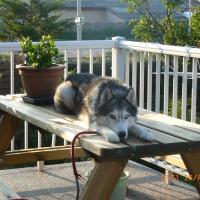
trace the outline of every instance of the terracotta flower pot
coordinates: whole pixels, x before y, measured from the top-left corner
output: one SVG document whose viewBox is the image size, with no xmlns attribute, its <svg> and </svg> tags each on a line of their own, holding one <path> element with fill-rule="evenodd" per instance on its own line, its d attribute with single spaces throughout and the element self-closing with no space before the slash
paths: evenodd
<svg viewBox="0 0 200 200">
<path fill-rule="evenodd" d="M 60 82 L 61 81 L 61 77 L 64 71 L 64 66 L 60 66 L 60 65 L 44 69 L 36 69 L 30 66 L 21 65 L 17 65 L 16 67 L 19 71 L 19 73 L 21 77 L 23 87 L 28 97 L 33 98 L 53 98 L 56 88 Z"/>
</svg>

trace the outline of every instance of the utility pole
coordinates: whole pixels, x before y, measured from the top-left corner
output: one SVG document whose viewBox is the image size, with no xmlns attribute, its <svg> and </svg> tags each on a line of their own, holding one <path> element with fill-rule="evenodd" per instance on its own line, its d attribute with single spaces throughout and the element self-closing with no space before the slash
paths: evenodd
<svg viewBox="0 0 200 200">
<path fill-rule="evenodd" d="M 75 22 L 77 25 L 77 39 L 78 41 L 82 40 L 82 26 L 84 23 L 84 19 L 81 15 L 81 0 L 77 0 L 77 17 L 75 18 Z M 81 50 L 77 50 L 77 72 L 80 73 L 81 71 L 81 59 L 82 55 Z"/>
<path fill-rule="evenodd" d="M 81 15 L 81 0 L 77 0 L 77 17 L 75 18 L 75 22 L 77 25 L 77 40 L 82 40 L 82 26 L 84 23 L 84 19 Z"/>
</svg>

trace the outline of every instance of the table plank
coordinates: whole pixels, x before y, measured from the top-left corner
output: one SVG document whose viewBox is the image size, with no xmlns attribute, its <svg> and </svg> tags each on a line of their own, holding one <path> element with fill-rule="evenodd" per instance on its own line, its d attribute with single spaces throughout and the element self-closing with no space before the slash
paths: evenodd
<svg viewBox="0 0 200 200">
<path fill-rule="evenodd" d="M 190 130 L 187 130 L 176 126 L 170 125 L 165 122 L 165 123 L 161 121 L 161 122 L 157 120 L 157 121 L 152 120 L 154 119 L 146 118 L 146 116 L 138 116 L 138 121 L 137 123 L 145 127 L 147 127 L 167 134 L 184 140 L 191 141 L 199 141 L 200 139 L 200 134 L 197 133 Z"/>
<path fill-rule="evenodd" d="M 167 163 L 171 163 L 170 164 L 180 168 L 186 170 L 186 167 L 182 160 L 181 156 L 178 154 L 174 155 L 166 156 L 158 156 L 157 159 L 164 161 L 166 161 Z"/>
<path fill-rule="evenodd" d="M 55 147 L 47 147 L 31 149 L 21 150 L 10 152 L 6 152 L 6 154 L 1 157 L 2 161 L 1 166 L 5 166 L 12 165 L 29 163 L 39 161 L 55 160 L 70 159 L 71 155 L 71 150 L 70 146 L 57 146 Z M 84 150 L 80 147 L 76 147 L 75 150 L 75 154 L 76 158 L 87 156 Z"/>
<path fill-rule="evenodd" d="M 200 134 L 200 125 L 187 121 L 179 119 L 169 116 L 159 113 L 157 113 L 140 108 L 139 109 L 138 115 L 144 117 L 146 118 L 144 119 L 150 119 L 156 122 L 157 121 L 166 124 L 170 125 L 184 129 L 194 132 L 195 132 Z"/>
<path fill-rule="evenodd" d="M 80 138 L 80 145 L 86 150 L 100 157 L 105 158 L 111 158 L 118 157 L 116 158 L 123 157 L 129 157 L 133 153 L 131 147 L 127 145 L 122 143 L 118 144 L 110 143 L 105 141 L 102 137 L 97 135 L 98 136 L 84 136 Z M 143 142 L 139 141 L 140 144 Z"/>
<path fill-rule="evenodd" d="M 86 129 L 86 128 L 82 122 L 74 118 L 68 117 L 68 116 L 57 113 L 53 113 L 46 108 L 47 109 L 40 107 L 42 106 L 37 106 L 29 104 L 22 102 L 21 98 L 7 98 L 4 96 L 0 96 L 0 109 L 11 114 L 12 115 L 24 120 L 25 120 L 43 129 L 52 133 L 54 133 L 66 140 L 71 142 L 73 139 L 76 133 L 87 130 Z"/>
</svg>

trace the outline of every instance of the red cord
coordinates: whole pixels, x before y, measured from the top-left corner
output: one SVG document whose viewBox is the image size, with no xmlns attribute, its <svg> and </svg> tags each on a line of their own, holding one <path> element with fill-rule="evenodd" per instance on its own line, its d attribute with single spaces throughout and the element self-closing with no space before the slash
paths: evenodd
<svg viewBox="0 0 200 200">
<path fill-rule="evenodd" d="M 19 198 L 15 198 L 13 199 L 13 198 L 9 200 L 27 200 L 29 199 Z"/>
<path fill-rule="evenodd" d="M 75 178 L 77 190 L 77 193 L 76 200 L 80 199 L 79 198 L 79 184 L 78 180 L 83 179 L 81 180 L 85 180 L 82 176 L 82 175 L 78 173 L 76 166 L 75 155 L 75 143 L 77 138 L 78 140 L 79 136 L 84 135 L 95 135 L 98 133 L 94 131 L 82 131 L 84 132 L 80 132 L 74 136 L 74 137 L 71 144 L 71 155 L 72 165 L 73 171 Z"/>
</svg>

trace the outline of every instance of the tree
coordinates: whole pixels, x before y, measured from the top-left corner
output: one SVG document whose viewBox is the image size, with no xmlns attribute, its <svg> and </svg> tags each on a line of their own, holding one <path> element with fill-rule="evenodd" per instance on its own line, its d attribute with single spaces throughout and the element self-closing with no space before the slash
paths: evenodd
<svg viewBox="0 0 200 200">
<path fill-rule="evenodd" d="M 159 18 L 152 13 L 150 7 L 151 9 L 151 0 L 124 0 L 128 5 L 128 6 L 130 12 L 135 12 L 139 13 L 141 17 L 137 20 L 135 20 L 131 21 L 132 31 L 133 36 L 137 39 L 148 42 L 158 42 L 168 44 L 184 45 L 188 44 L 189 38 L 187 31 L 187 25 L 186 20 L 176 21 L 175 17 L 174 19 L 174 14 L 179 10 L 180 6 L 183 2 L 183 0 L 162 0 L 162 2 L 164 6 L 165 12 L 165 16 L 160 18 Z"/>
<path fill-rule="evenodd" d="M 200 6 L 198 7 L 196 7 L 193 12 L 194 14 L 192 16 L 191 32 L 192 37 L 191 38 L 192 41 L 190 42 L 194 45 L 197 45 L 200 49 Z"/>
<path fill-rule="evenodd" d="M 37 40 L 42 37 L 42 35 L 46 34 L 50 34 L 55 38 L 59 37 L 59 35 L 67 31 L 72 25 L 71 20 L 61 20 L 58 11 L 62 8 L 63 4 L 63 0 L 29 0 L 25 1 L 21 0 L 0 0 L 0 10 L 1 8 L 0 17 L 1 22 L 0 35 L 0 40 L 7 41 L 14 41 L 19 40 L 22 36 L 26 37 L 29 36 L 33 40 Z"/>
</svg>

